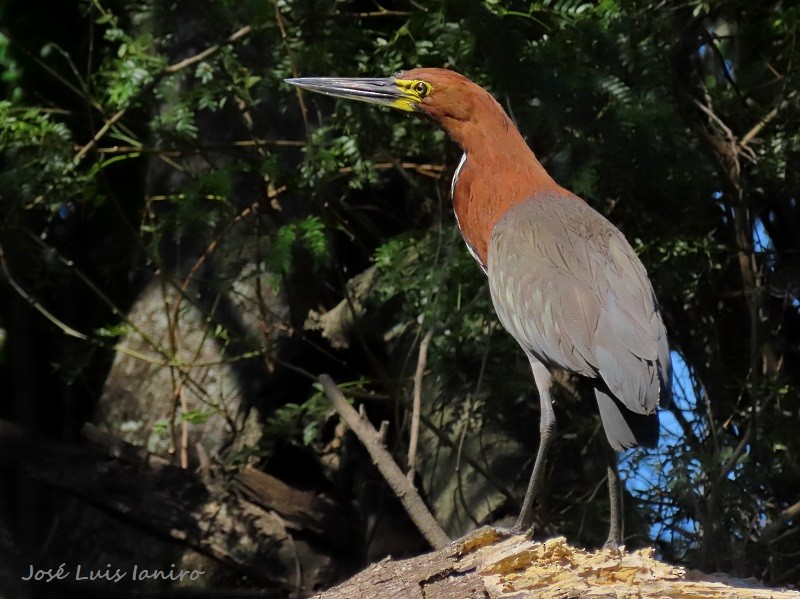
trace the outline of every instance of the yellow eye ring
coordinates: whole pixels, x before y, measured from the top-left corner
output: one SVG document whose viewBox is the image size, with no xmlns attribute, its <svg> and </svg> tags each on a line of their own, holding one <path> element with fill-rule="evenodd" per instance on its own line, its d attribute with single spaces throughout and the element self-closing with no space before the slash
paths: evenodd
<svg viewBox="0 0 800 599">
<path fill-rule="evenodd" d="M 426 83 L 422 81 L 417 81 L 413 88 L 420 98 L 424 97 L 428 95 L 430 91 L 430 86 Z"/>
</svg>

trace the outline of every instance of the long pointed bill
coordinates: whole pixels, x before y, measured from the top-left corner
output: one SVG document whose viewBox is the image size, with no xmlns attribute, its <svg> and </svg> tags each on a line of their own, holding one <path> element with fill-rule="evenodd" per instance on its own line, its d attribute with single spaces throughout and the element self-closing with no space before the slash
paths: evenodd
<svg viewBox="0 0 800 599">
<path fill-rule="evenodd" d="M 288 79 L 284 81 L 299 88 L 336 97 L 362 101 L 391 107 L 407 111 L 414 111 L 416 105 L 421 99 L 418 94 L 413 91 L 406 81 L 389 78 L 350 78 L 309 77 Z"/>
</svg>

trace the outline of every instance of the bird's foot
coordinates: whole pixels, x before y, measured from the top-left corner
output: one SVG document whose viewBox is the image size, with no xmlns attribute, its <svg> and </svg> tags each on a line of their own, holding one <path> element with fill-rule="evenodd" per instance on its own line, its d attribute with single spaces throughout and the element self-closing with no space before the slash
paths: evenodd
<svg viewBox="0 0 800 599">
<path fill-rule="evenodd" d="M 517 520 L 510 530 L 510 534 L 515 535 L 524 535 L 528 540 L 533 540 L 535 528 L 533 513 L 529 511 L 527 511 L 523 508 Z"/>
<path fill-rule="evenodd" d="M 508 536 L 519 535 L 524 535 L 527 539 L 532 540 L 534 535 L 535 529 L 534 525 L 526 526 L 528 527 L 522 525 L 518 522 L 512 527 L 508 531 Z"/>
<path fill-rule="evenodd" d="M 608 550 L 612 552 L 617 553 L 621 552 L 625 548 L 620 538 L 617 535 L 611 536 L 611 534 L 603 546 L 602 550 Z"/>
</svg>

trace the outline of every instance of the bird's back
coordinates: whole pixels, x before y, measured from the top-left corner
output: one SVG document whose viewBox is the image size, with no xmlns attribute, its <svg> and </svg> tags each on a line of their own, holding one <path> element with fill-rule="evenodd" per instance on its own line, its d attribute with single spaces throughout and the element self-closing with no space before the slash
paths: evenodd
<svg viewBox="0 0 800 599">
<path fill-rule="evenodd" d="M 671 372 L 670 359 L 665 330 L 651 284 L 641 262 L 620 231 L 582 200 L 565 191 L 547 191 L 513 206 L 494 225 L 489 246 L 487 270 L 493 301 L 501 322 L 527 352 L 547 366 L 561 368 L 595 379 L 598 402 L 606 431 L 612 444 L 618 449 L 635 445 L 653 445 L 658 439 L 657 405 L 669 402 Z"/>
</svg>

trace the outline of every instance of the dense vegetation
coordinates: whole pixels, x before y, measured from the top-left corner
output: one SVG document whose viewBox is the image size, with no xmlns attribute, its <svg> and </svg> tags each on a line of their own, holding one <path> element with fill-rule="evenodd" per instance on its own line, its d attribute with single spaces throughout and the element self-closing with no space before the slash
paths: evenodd
<svg viewBox="0 0 800 599">
<path fill-rule="evenodd" d="M 3 72 L 0 106 L 0 333 L 0 416 L 64 441 L 78 441 L 82 422 L 91 418 L 121 339 L 138 338 L 147 360 L 174 375 L 164 401 L 178 406 L 158 430 L 174 450 L 178 430 L 204 426 L 214 405 L 185 410 L 176 388 L 205 386 L 191 375 L 173 336 L 150 335 L 127 315 L 139 295 L 154 281 L 178 294 L 178 306 L 163 302 L 164 321 L 172 327 L 183 309 L 200 310 L 205 333 L 243 382 L 242 401 L 260 415 L 262 439 L 211 456 L 226 473 L 249 461 L 299 487 L 326 489 L 365 515 L 373 509 L 354 473 L 334 479 L 326 456 L 338 431 L 330 407 L 312 383 L 314 375 L 327 371 L 378 420 L 390 420 L 389 447 L 403 464 L 408 442 L 408 406 L 420 339 L 432 330 L 422 397 L 429 422 L 441 432 L 419 451 L 430 455 L 441 440 L 487 439 L 467 447 L 519 500 L 536 440 L 537 404 L 524 357 L 496 322 L 482 274 L 463 247 L 449 204 L 450 177 L 461 151 L 427 122 L 370 106 L 300 95 L 282 80 L 303 75 L 384 76 L 414 66 L 448 66 L 470 76 L 498 97 L 556 181 L 576 192 L 623 230 L 648 268 L 663 309 L 676 363 L 675 400 L 665 419 L 662 447 L 625 458 L 629 544 L 655 543 L 666 560 L 783 583 L 800 582 L 800 435 L 800 47 L 800 5 L 786 1 L 479 0 L 458 1 L 217 0 L 213 2 L 94 0 L 33 4 L 1 0 L 0 61 Z M 597 417 L 569 380 L 564 383 L 541 525 L 587 545 L 603 543 L 606 508 Z M 421 455 L 418 480 L 455 535 L 475 521 L 512 516 L 518 506 L 506 498 L 475 514 L 459 494 L 481 476 L 458 482 L 449 506 L 439 472 Z M 30 517 L 8 525 L 9 537 L 43 543 L 58 507 L 50 505 L 30 532 Z M 356 312 L 353 323 L 331 323 L 324 314 L 342 302 Z M 3 504 L 19 516 L 21 488 L 6 487 Z M 515 448 L 512 457 L 494 454 L 499 440 Z"/>
</svg>

